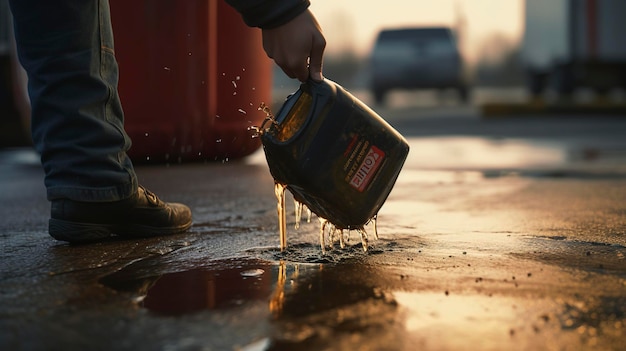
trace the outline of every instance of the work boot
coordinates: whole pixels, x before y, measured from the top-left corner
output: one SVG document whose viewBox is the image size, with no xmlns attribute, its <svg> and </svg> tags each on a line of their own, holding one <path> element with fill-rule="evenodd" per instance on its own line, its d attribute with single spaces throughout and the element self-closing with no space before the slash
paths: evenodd
<svg viewBox="0 0 626 351">
<path fill-rule="evenodd" d="M 73 243 L 82 243 L 98 241 L 109 237 L 114 234 L 124 237 L 149 237 L 173 234 L 184 232 L 191 226 L 192 220 L 191 210 L 185 205 L 177 203 L 167 203 L 162 201 L 153 193 L 139 185 L 137 193 L 127 199 L 119 201 L 103 203 L 91 202 L 79 202 L 65 199 L 53 200 L 51 204 L 51 218 L 49 222 L 49 234 L 56 239 Z"/>
</svg>

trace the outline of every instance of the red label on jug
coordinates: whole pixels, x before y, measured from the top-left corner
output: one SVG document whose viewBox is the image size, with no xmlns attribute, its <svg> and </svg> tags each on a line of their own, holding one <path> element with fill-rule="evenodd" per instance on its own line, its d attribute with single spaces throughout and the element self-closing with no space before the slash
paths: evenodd
<svg viewBox="0 0 626 351">
<path fill-rule="evenodd" d="M 361 192 L 365 189 L 380 166 L 385 156 L 384 152 L 375 146 L 371 146 L 356 172 L 350 180 L 349 184 L 356 189 Z"/>
</svg>

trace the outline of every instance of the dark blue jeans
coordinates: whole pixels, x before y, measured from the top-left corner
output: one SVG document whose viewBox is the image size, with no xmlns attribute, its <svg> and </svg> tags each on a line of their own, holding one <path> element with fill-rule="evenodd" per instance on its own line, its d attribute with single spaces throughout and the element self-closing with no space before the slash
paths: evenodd
<svg viewBox="0 0 626 351">
<path fill-rule="evenodd" d="M 45 183 L 49 200 L 64 198 L 78 201 L 97 202 L 121 200 L 133 194 L 137 188 L 136 176 L 131 162 L 126 153 L 132 143 L 123 128 L 124 116 L 117 91 L 118 69 L 113 47 L 113 39 L 108 0 L 10 0 L 20 61 L 28 73 L 28 87 L 32 108 L 32 135 L 36 149 L 40 154 L 45 173 Z"/>
</svg>

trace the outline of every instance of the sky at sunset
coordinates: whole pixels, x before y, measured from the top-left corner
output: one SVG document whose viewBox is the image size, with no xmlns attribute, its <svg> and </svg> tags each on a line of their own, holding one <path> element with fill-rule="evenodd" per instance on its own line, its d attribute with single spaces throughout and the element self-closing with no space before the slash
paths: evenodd
<svg viewBox="0 0 626 351">
<path fill-rule="evenodd" d="M 332 54 L 348 48 L 362 55 L 368 53 L 372 46 L 377 32 L 381 27 L 392 27 L 422 25 L 443 25 L 454 26 L 461 19 L 465 18 L 465 36 L 463 42 L 463 49 L 467 58 L 473 62 L 485 50 L 489 38 L 497 34 L 517 43 L 521 38 L 523 27 L 524 0 L 378 0 L 374 1 L 354 0 L 311 0 L 311 9 L 317 17 L 328 40 L 327 53 Z"/>
</svg>

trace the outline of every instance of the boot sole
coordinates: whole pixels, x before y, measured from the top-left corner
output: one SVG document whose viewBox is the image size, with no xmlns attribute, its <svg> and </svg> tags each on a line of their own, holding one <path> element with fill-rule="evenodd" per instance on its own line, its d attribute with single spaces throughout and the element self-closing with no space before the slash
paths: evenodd
<svg viewBox="0 0 626 351">
<path fill-rule="evenodd" d="M 144 225 L 134 224 L 126 225 L 115 228 L 113 231 L 116 234 L 125 237 L 135 237 L 144 238 L 167 235 L 171 235 L 181 233 L 186 231 L 190 228 L 192 223 L 189 222 L 184 224 L 176 226 L 164 227 L 156 227 Z"/>
<path fill-rule="evenodd" d="M 169 235 L 185 232 L 191 227 L 191 222 L 176 226 L 168 227 L 155 227 L 135 224 L 120 226 L 104 224 L 85 223 L 68 221 L 56 219 L 49 219 L 49 234 L 57 240 L 73 243 L 86 243 L 98 241 L 108 238 L 115 234 L 125 237 L 132 237 L 145 238 L 158 236 Z"/>
<path fill-rule="evenodd" d="M 105 239 L 113 235 L 113 226 L 101 224 L 86 223 L 74 222 L 56 219 L 49 219 L 49 234 L 57 240 L 70 242 L 71 243 L 87 243 Z"/>
</svg>

